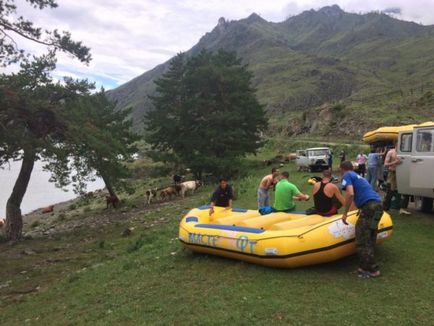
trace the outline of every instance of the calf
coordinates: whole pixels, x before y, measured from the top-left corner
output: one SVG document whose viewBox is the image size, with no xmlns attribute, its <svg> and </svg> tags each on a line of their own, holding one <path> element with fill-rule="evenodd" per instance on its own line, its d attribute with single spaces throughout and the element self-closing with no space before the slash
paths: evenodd
<svg viewBox="0 0 434 326">
<path fill-rule="evenodd" d="M 169 200 L 173 197 L 171 196 L 176 196 L 178 193 L 175 187 L 168 187 L 164 189 L 163 189 L 160 194 L 160 198 L 161 200 L 165 200 L 167 197 Z"/>
<path fill-rule="evenodd" d="M 197 181 L 187 181 L 180 184 L 181 188 L 180 193 L 182 197 L 183 198 L 184 198 L 187 191 L 191 191 L 192 195 L 196 189 L 202 185 L 201 181 L 199 180 L 195 180 Z"/>
<path fill-rule="evenodd" d="M 154 188 L 146 190 L 145 195 L 145 202 L 148 204 L 146 205 L 150 205 L 152 200 L 153 199 L 157 197 L 157 188 Z"/>
<path fill-rule="evenodd" d="M 52 213 L 54 209 L 54 205 L 50 205 L 50 206 L 43 208 L 42 211 L 43 214 L 50 213 Z"/>
<path fill-rule="evenodd" d="M 106 209 L 108 209 L 111 205 L 114 208 L 116 208 L 116 206 L 119 202 L 119 200 L 117 196 L 106 195 Z"/>
</svg>

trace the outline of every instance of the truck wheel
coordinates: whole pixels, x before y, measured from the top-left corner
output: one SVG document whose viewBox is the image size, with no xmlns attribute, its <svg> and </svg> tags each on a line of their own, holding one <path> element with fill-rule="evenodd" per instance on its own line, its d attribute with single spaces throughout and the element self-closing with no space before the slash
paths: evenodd
<svg viewBox="0 0 434 326">
<path fill-rule="evenodd" d="M 423 197 L 422 200 L 421 211 L 423 212 L 430 213 L 432 211 L 433 205 L 433 198 Z"/>
</svg>

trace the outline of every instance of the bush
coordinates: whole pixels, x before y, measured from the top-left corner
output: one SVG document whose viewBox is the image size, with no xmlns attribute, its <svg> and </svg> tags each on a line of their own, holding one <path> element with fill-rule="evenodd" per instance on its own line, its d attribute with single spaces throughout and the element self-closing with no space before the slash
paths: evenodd
<svg viewBox="0 0 434 326">
<path fill-rule="evenodd" d="M 39 221 L 35 221 L 33 222 L 32 222 L 30 226 L 31 228 L 35 228 L 39 226 L 40 224 L 40 222 Z"/>
</svg>

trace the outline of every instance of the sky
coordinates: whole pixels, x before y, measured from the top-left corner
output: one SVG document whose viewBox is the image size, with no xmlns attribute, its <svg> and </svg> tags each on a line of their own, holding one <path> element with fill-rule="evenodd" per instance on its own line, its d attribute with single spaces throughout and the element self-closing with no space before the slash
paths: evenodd
<svg viewBox="0 0 434 326">
<path fill-rule="evenodd" d="M 55 9 L 36 10 L 32 8 L 23 0 L 16 0 L 18 7 L 18 13 L 31 20 L 36 24 L 46 29 L 66 30 L 71 32 L 74 40 L 80 40 L 91 49 L 93 60 L 88 66 L 66 55 L 60 55 L 54 76 L 60 79 L 62 75 L 77 78 L 86 78 L 107 89 L 114 88 L 168 60 L 177 53 L 188 50 L 198 42 L 201 36 L 210 31 L 215 27 L 219 18 L 223 17 L 230 21 L 244 18 L 255 12 L 268 21 L 279 22 L 308 9 L 318 9 L 327 5 L 337 4 L 345 11 L 358 13 L 389 10 L 394 17 L 427 25 L 434 25 L 434 0 L 314 0 L 141 0 L 58 0 L 59 7 Z M 35 54 L 42 54 L 45 48 L 17 37 L 16 40 L 20 46 Z M 17 69 L 9 66 L 8 70 Z"/>
</svg>

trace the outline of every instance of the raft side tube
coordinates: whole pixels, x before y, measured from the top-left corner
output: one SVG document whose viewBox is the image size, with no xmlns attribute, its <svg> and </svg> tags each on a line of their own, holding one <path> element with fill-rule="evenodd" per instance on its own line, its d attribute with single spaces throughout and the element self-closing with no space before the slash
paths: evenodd
<svg viewBox="0 0 434 326">
<path fill-rule="evenodd" d="M 272 225 L 280 222 L 287 221 L 293 219 L 299 219 L 304 217 L 304 215 L 295 214 L 291 214 L 280 212 L 279 213 L 275 213 L 261 216 L 242 221 L 237 225 L 241 226 L 257 228 L 262 228 L 267 229 Z"/>
<path fill-rule="evenodd" d="M 326 221 L 327 219 L 322 216 L 318 215 L 310 215 L 301 218 L 293 219 L 289 221 L 285 221 L 278 223 L 273 224 L 270 228 L 270 230 L 286 230 L 291 229 L 308 226 Z"/>
<path fill-rule="evenodd" d="M 215 222 L 217 224 L 221 224 L 230 225 L 237 224 L 242 221 L 261 216 L 259 212 L 257 211 L 248 211 L 247 213 L 239 214 L 235 214 L 225 217 L 217 218 Z"/>
</svg>

